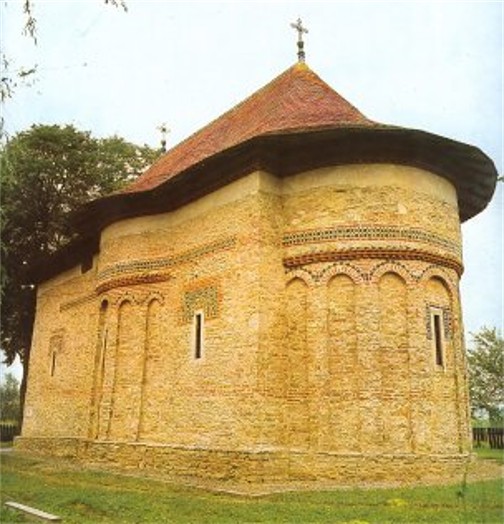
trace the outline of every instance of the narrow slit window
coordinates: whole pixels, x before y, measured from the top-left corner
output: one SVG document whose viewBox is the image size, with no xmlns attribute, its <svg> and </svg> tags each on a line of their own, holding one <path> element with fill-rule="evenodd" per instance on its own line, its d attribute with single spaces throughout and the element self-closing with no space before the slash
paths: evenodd
<svg viewBox="0 0 504 524">
<path fill-rule="evenodd" d="M 195 328 L 194 337 L 195 335 L 194 344 L 194 355 L 196 359 L 200 359 L 202 357 L 203 337 L 203 313 L 195 313 Z"/>
<path fill-rule="evenodd" d="M 51 358 L 50 372 L 50 376 L 53 377 L 55 373 L 56 367 L 56 352 L 53 352 Z"/>
<path fill-rule="evenodd" d="M 435 349 L 435 361 L 437 366 L 444 366 L 443 351 L 442 316 L 438 313 L 434 313 L 433 316 L 434 341 Z"/>
<path fill-rule="evenodd" d="M 60 358 L 59 355 L 62 351 L 63 339 L 61 334 L 56 334 L 51 337 L 49 343 L 48 359 L 49 361 L 48 369 L 50 377 L 54 377 L 56 373 L 56 369 L 58 362 L 56 361 Z"/>
</svg>

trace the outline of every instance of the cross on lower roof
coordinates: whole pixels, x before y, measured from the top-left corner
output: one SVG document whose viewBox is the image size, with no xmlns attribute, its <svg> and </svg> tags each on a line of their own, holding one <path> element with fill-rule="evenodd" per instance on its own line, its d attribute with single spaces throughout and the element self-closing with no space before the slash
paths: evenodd
<svg viewBox="0 0 504 524">
<path fill-rule="evenodd" d="M 165 123 L 162 123 L 161 125 L 157 127 L 161 134 L 161 147 L 163 152 L 166 152 L 166 135 L 171 131 L 167 127 Z"/>
<path fill-rule="evenodd" d="M 298 49 L 298 62 L 305 62 L 305 57 L 303 37 L 303 33 L 308 33 L 308 29 L 302 26 L 302 22 L 300 18 L 298 18 L 296 23 L 290 23 L 291 27 L 297 30 L 298 34 L 298 39 L 297 43 Z"/>
</svg>

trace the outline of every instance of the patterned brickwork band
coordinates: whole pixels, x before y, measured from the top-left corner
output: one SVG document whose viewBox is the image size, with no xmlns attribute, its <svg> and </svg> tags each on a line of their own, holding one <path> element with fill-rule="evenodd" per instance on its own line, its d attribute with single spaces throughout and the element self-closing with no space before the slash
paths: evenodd
<svg viewBox="0 0 504 524">
<path fill-rule="evenodd" d="M 288 233 L 283 236 L 282 242 L 285 247 L 322 242 L 328 242 L 340 240 L 391 240 L 420 242 L 434 245 L 443 249 L 459 257 L 461 256 L 461 249 L 459 243 L 453 241 L 436 234 L 415 227 L 361 225 L 357 226 L 340 226 L 332 228 L 297 231 Z"/>
<path fill-rule="evenodd" d="M 463 271 L 463 266 L 458 260 L 438 255 L 425 251 L 413 249 L 369 248 L 351 248 L 349 249 L 335 250 L 316 252 L 290 257 L 283 258 L 284 267 L 289 270 L 309 264 L 347 260 L 366 259 L 407 260 L 417 260 L 436 264 L 440 266 L 455 270 L 460 277 Z"/>
</svg>

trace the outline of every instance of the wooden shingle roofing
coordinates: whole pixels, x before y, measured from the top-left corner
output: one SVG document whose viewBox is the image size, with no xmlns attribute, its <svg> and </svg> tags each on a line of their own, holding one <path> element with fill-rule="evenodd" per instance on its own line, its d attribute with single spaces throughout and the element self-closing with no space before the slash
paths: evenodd
<svg viewBox="0 0 504 524">
<path fill-rule="evenodd" d="M 281 178 L 319 167 L 366 163 L 389 163 L 423 168 L 447 179 L 456 187 L 461 222 L 484 210 L 493 195 L 498 174 L 492 161 L 478 148 L 423 131 L 380 124 L 368 119 L 324 82 L 305 63 L 297 63 L 245 100 L 167 152 L 142 175 L 121 192 L 93 201 L 83 207 L 74 218 L 74 227 L 79 234 L 78 239 L 31 269 L 31 277 L 33 282 L 41 282 L 75 266 L 98 251 L 101 232 L 107 226 L 122 219 L 171 211 L 214 191 L 256 170 L 264 170 Z"/>
</svg>

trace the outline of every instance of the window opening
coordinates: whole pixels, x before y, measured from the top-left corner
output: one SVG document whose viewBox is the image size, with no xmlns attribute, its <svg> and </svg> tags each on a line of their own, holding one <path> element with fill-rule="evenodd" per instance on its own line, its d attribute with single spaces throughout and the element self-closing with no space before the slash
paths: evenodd
<svg viewBox="0 0 504 524">
<path fill-rule="evenodd" d="M 195 313 L 195 337 L 194 344 L 195 352 L 194 354 L 196 359 L 200 359 L 202 356 L 203 334 L 202 332 L 203 328 L 203 313 Z"/>
<path fill-rule="evenodd" d="M 440 313 L 434 313 L 433 316 L 434 338 L 435 350 L 435 357 L 436 365 L 440 366 L 444 366 L 443 355 L 443 350 L 442 327 L 442 321 Z"/>
<path fill-rule="evenodd" d="M 56 361 L 56 352 L 54 351 L 52 352 L 51 365 L 50 372 L 50 376 L 53 377 L 55 373 Z"/>
<path fill-rule="evenodd" d="M 56 334 L 51 336 L 49 344 L 49 353 L 48 351 L 49 363 L 48 369 L 50 377 L 54 377 L 56 372 L 57 359 L 57 355 L 61 352 L 62 348 L 63 341 L 62 334 Z"/>
</svg>

